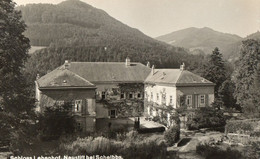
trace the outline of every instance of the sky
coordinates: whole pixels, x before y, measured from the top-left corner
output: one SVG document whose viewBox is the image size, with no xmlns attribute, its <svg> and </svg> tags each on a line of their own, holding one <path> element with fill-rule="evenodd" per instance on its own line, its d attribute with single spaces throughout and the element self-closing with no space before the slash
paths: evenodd
<svg viewBox="0 0 260 159">
<path fill-rule="evenodd" d="M 234 34 L 244 37 L 257 31 L 260 31 L 260 0 L 80 0 L 98 8 L 104 10 L 111 16 L 131 27 L 135 28 L 152 37 L 156 37 L 179 30 L 191 27 L 199 27 L 197 28 L 209 27 L 217 31 Z M 19 5 L 23 5 L 31 3 L 49 3 L 56 4 L 65 0 L 12 0 Z"/>
</svg>

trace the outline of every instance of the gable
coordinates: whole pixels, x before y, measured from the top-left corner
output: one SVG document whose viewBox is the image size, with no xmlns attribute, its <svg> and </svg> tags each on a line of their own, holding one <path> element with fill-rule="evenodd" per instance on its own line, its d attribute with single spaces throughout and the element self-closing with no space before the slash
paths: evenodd
<svg viewBox="0 0 260 159">
<path fill-rule="evenodd" d="M 37 81 L 38 84 L 40 89 L 43 88 L 65 88 L 78 87 L 95 88 L 94 84 L 91 83 L 85 79 L 74 73 L 64 68 L 60 67 L 61 68 L 58 68 L 53 71 L 42 77 L 38 80 Z"/>
</svg>

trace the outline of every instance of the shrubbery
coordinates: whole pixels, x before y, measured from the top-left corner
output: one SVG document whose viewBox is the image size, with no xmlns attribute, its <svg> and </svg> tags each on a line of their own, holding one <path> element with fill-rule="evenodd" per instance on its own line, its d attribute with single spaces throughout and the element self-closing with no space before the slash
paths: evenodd
<svg viewBox="0 0 260 159">
<path fill-rule="evenodd" d="M 39 120 L 38 127 L 39 137 L 43 140 L 47 140 L 58 139 L 61 135 L 66 134 L 71 134 L 75 132 L 75 121 L 73 117 L 70 113 L 69 106 L 65 105 L 63 106 L 58 106 L 50 107 L 46 107 L 46 109 L 43 114 L 40 115 Z"/>
<path fill-rule="evenodd" d="M 196 146 L 196 153 L 197 153 L 202 156 L 206 158 L 207 159 L 221 159 L 219 158 L 226 159 L 242 159 L 244 158 L 241 153 L 237 150 L 233 150 L 229 148 L 228 148 L 225 150 L 223 150 L 215 146 L 213 146 L 206 144 L 202 145 L 200 144 Z"/>
<path fill-rule="evenodd" d="M 222 126 L 224 127 L 226 123 L 226 120 L 224 116 L 222 111 L 214 109 L 215 108 L 206 107 L 205 108 L 201 108 L 195 111 L 194 117 L 188 120 L 187 123 L 187 128 L 190 130 L 194 130 L 202 128 L 222 127 Z"/>
<path fill-rule="evenodd" d="M 166 143 L 170 146 L 171 146 L 175 143 L 180 139 L 180 126 L 176 124 L 172 126 L 164 133 L 164 137 L 166 141 Z"/>
<path fill-rule="evenodd" d="M 119 141 L 114 140 L 105 138 L 106 137 L 99 137 L 95 138 L 91 137 L 83 138 L 79 138 L 73 142 L 65 144 L 62 144 L 60 148 L 62 152 L 62 153 L 72 155 L 119 155 L 126 159 L 135 158 L 141 158 L 139 159 L 148 158 L 165 158 L 167 149 L 166 145 L 162 142 L 159 144 L 156 143 L 156 141 L 150 140 L 137 140 L 136 137 L 135 132 L 132 132 L 127 135 L 126 139 Z"/>
<path fill-rule="evenodd" d="M 255 132 L 253 132 L 254 128 L 254 127 L 256 124 L 257 123 L 249 120 L 231 120 L 229 121 L 228 121 L 225 127 L 226 134 L 227 133 L 241 133 L 250 135 L 250 134 Z"/>
</svg>

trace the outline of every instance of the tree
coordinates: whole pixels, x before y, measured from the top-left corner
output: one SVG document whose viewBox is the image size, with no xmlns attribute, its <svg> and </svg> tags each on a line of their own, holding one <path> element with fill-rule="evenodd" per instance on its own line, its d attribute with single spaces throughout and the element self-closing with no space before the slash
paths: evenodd
<svg viewBox="0 0 260 159">
<path fill-rule="evenodd" d="M 236 69 L 234 73 L 235 90 L 234 93 L 236 99 L 238 104 L 240 104 L 244 111 L 245 112 L 250 114 L 254 114 L 258 116 L 259 116 L 260 110 L 260 100 L 259 85 L 260 77 L 259 79 L 260 66 L 259 61 L 260 63 L 260 41 L 254 40 L 248 39 L 250 40 L 243 41 L 243 43 L 242 47 L 240 51 L 240 55 L 239 59 L 236 64 Z"/>
<path fill-rule="evenodd" d="M 239 106 L 236 102 L 236 100 L 233 94 L 233 93 L 235 89 L 235 85 L 233 81 L 232 80 L 228 78 L 226 81 L 224 81 L 219 89 L 219 95 L 222 100 L 223 104 L 226 109 L 231 109 L 233 108 L 240 111 L 241 109 L 240 104 Z"/>
<path fill-rule="evenodd" d="M 211 128 L 222 127 L 226 124 L 226 120 L 224 116 L 222 111 L 220 110 L 215 109 L 211 107 L 203 107 L 199 109 L 196 109 L 193 115 L 190 116 L 192 117 L 188 117 L 187 126 L 188 129 L 190 130 L 194 130 L 202 128 Z"/>
<path fill-rule="evenodd" d="M 166 132 L 165 130 L 164 136 L 164 140 L 165 138 L 166 142 L 169 146 L 173 146 L 175 142 L 176 143 L 180 138 L 180 125 L 176 124 L 172 125 Z"/>
<path fill-rule="evenodd" d="M 46 107 L 46 108 L 43 114 L 40 114 L 38 126 L 38 131 L 39 137 L 43 140 L 47 140 L 58 139 L 61 135 L 66 134 L 72 134 L 75 132 L 76 128 L 76 122 L 74 118 L 71 114 L 71 107 L 69 104 L 65 104 L 61 106 L 55 105 L 50 107 Z"/>
<path fill-rule="evenodd" d="M 24 36 L 23 33 L 26 27 L 25 23 L 21 19 L 21 12 L 14 10 L 15 3 L 10 0 L 1 0 L 0 3 L 0 106 L 2 110 L 10 112 L 15 114 L 20 115 L 31 110 L 33 101 L 31 99 L 27 87 L 25 79 L 22 73 L 21 73 L 24 67 L 24 64 L 28 57 L 28 49 L 30 48 L 29 39 Z"/>
<path fill-rule="evenodd" d="M 203 77 L 207 79 L 216 84 L 215 89 L 215 93 L 214 91 L 215 98 L 219 98 L 219 96 L 218 91 L 221 85 L 226 79 L 226 70 L 224 64 L 224 62 L 222 58 L 222 54 L 220 53 L 218 48 L 216 47 L 213 51 L 211 56 L 210 57 L 209 61 L 206 66 L 205 64 L 204 66 L 204 70 L 202 74 Z"/>
</svg>

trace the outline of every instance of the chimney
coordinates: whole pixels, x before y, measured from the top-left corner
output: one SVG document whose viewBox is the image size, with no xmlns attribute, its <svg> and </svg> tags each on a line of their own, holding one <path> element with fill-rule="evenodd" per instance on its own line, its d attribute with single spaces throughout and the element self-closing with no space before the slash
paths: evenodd
<svg viewBox="0 0 260 159">
<path fill-rule="evenodd" d="M 41 77 L 39 76 L 41 75 L 37 74 L 36 79 L 37 80 Z"/>
<path fill-rule="evenodd" d="M 182 65 L 180 65 L 180 69 L 181 71 L 185 70 L 185 66 L 184 61 Z"/>
<path fill-rule="evenodd" d="M 127 57 L 125 63 L 126 66 L 130 66 L 131 65 L 130 60 L 131 59 Z"/>
<path fill-rule="evenodd" d="M 154 73 L 154 65 L 152 65 L 151 72 L 153 76 Z"/>
<path fill-rule="evenodd" d="M 67 69 L 69 68 L 69 60 L 65 60 L 64 66 L 66 70 Z"/>
<path fill-rule="evenodd" d="M 150 62 L 148 61 L 147 63 L 147 67 L 150 68 Z"/>
</svg>

